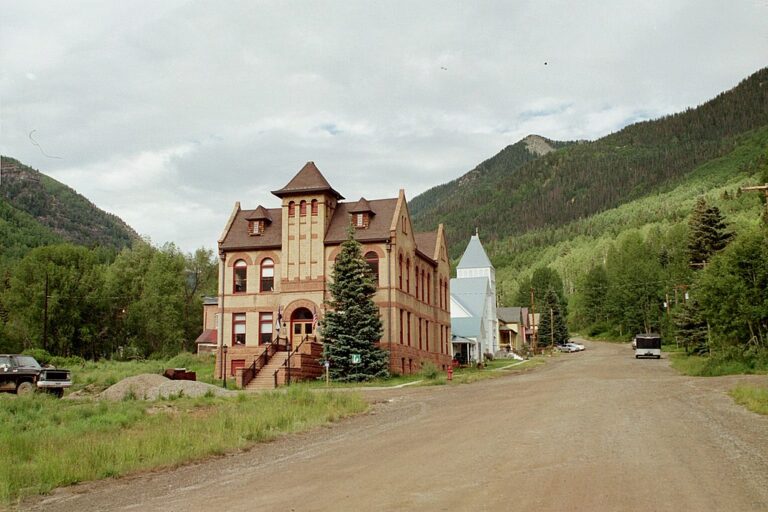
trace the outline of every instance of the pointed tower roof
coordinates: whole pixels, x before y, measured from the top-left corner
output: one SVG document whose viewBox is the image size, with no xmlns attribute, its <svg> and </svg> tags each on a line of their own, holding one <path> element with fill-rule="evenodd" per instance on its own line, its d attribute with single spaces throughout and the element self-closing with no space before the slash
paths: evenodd
<svg viewBox="0 0 768 512">
<path fill-rule="evenodd" d="M 256 220 L 264 220 L 271 224 L 272 218 L 269 213 L 263 206 L 259 205 L 256 209 L 246 215 L 245 219 L 249 221 Z"/>
<path fill-rule="evenodd" d="M 457 267 L 458 269 L 479 268 L 494 268 L 488 257 L 479 239 L 479 234 L 477 233 L 471 237 L 468 245 Z"/>
<path fill-rule="evenodd" d="M 327 192 L 333 195 L 339 200 L 344 199 L 337 191 L 333 189 L 312 161 L 306 163 L 298 173 L 281 189 L 271 192 L 276 196 L 281 198 L 285 196 L 321 192 Z"/>
<path fill-rule="evenodd" d="M 359 201 L 352 206 L 348 211 L 351 213 L 360 213 L 369 212 L 375 214 L 371 207 L 369 202 L 362 196 Z"/>
</svg>

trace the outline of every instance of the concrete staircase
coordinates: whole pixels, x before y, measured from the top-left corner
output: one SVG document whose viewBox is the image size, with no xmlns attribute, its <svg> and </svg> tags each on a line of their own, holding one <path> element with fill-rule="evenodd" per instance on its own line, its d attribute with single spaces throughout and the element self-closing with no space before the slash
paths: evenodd
<svg viewBox="0 0 768 512">
<path fill-rule="evenodd" d="M 289 353 L 285 351 L 281 351 L 274 354 L 270 359 L 266 366 L 262 368 L 254 379 L 249 382 L 245 388 L 246 391 L 259 391 L 275 389 L 274 374 L 276 370 L 284 364 Z"/>
</svg>

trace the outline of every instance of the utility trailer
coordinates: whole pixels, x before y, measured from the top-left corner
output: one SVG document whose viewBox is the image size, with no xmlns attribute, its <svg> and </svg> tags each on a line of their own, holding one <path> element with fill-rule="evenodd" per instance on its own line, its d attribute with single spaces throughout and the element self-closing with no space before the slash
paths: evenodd
<svg viewBox="0 0 768 512">
<path fill-rule="evenodd" d="M 661 358 L 661 335 L 652 333 L 650 334 L 639 334 L 635 336 L 634 344 L 635 348 L 635 358 L 647 357 L 659 359 Z"/>
</svg>

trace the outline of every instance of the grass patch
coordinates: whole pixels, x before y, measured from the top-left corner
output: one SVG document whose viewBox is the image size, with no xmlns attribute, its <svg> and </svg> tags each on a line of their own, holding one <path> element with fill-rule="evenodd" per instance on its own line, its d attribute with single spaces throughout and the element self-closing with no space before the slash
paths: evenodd
<svg viewBox="0 0 768 512">
<path fill-rule="evenodd" d="M 496 378 L 511 374 L 522 373 L 538 366 L 546 363 L 546 356 L 538 356 L 516 364 L 518 361 L 511 359 L 495 359 L 489 362 L 482 368 L 473 367 L 459 368 L 454 371 L 453 378 L 449 383 L 445 374 L 439 376 L 431 385 L 451 384 L 449 385 L 467 384 L 483 380 Z"/>
<path fill-rule="evenodd" d="M 683 351 L 669 354 L 672 367 L 685 375 L 694 376 L 718 376 L 740 374 L 763 374 L 768 373 L 768 366 L 762 361 L 752 358 L 738 359 L 710 356 L 686 355 Z"/>
<path fill-rule="evenodd" d="M 160 374 L 167 368 L 187 368 L 187 370 L 196 372 L 198 381 L 214 384 L 218 384 L 222 381 L 213 380 L 214 360 L 214 355 L 208 354 L 199 356 L 191 353 L 182 353 L 170 359 L 160 360 L 126 361 L 107 360 L 93 361 L 73 360 L 64 362 L 73 364 L 57 364 L 71 370 L 73 383 L 71 391 L 81 390 L 87 388 L 94 393 L 98 393 L 125 378 L 145 373 Z"/>
<path fill-rule="evenodd" d="M 768 415 L 768 387 L 762 387 L 750 385 L 742 385 L 735 388 L 729 392 L 730 396 L 739 404 L 744 406 L 751 411 L 764 415 Z"/>
<path fill-rule="evenodd" d="M 246 448 L 283 434 L 309 429 L 365 410 L 367 405 L 358 394 L 315 393 L 296 387 L 287 391 L 254 395 L 242 394 L 230 399 L 206 397 L 194 399 L 181 397 L 171 401 L 151 402 L 132 400 L 119 402 L 75 401 L 59 400 L 43 395 L 27 397 L 0 396 L 0 446 L 4 447 L 0 452 L 0 505 L 13 503 L 26 496 L 45 493 L 56 487 L 156 468 L 172 466 Z"/>
</svg>

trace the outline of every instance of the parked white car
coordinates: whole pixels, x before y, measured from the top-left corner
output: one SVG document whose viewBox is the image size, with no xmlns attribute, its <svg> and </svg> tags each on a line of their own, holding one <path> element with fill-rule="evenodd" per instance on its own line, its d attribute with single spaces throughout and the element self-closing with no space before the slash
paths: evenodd
<svg viewBox="0 0 768 512">
<path fill-rule="evenodd" d="M 585 350 L 585 346 L 582 344 L 574 342 L 570 342 L 567 344 L 575 346 L 579 351 L 581 351 Z"/>
</svg>

